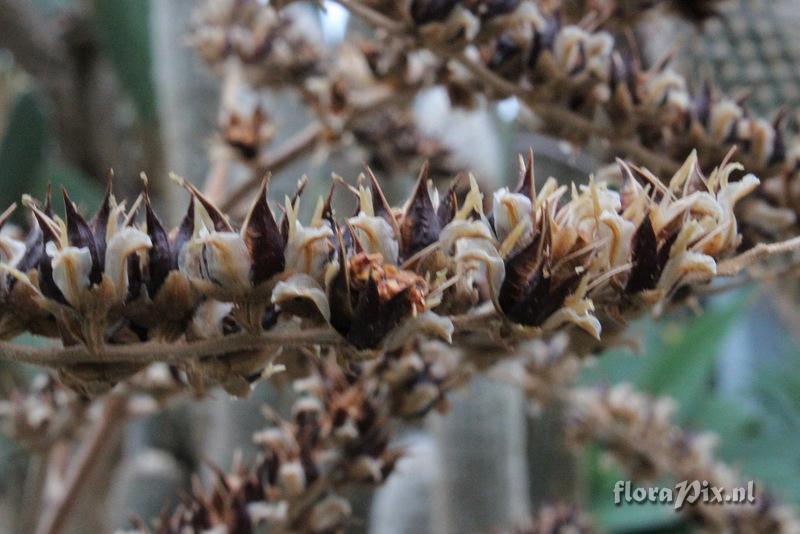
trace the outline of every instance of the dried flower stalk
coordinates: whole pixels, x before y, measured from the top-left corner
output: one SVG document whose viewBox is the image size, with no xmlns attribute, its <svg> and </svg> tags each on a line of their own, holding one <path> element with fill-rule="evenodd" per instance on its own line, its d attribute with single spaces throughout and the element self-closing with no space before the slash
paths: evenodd
<svg viewBox="0 0 800 534">
<path fill-rule="evenodd" d="M 410 199 L 399 209 L 388 206 L 376 179 L 351 189 L 360 201 L 357 215 L 337 221 L 329 200 L 321 199 L 308 227 L 296 218 L 301 192 L 285 202 L 285 215 L 277 221 L 268 203 L 266 180 L 239 229 L 198 190 L 181 180 L 193 200 L 181 224 L 167 233 L 146 194 L 129 210 L 108 193 L 98 213 L 88 223 L 65 194 L 66 220 L 30 199 L 24 200 L 37 221 L 25 242 L 3 233 L 0 329 L 6 339 L 24 331 L 61 339 L 64 349 L 35 349 L 2 342 L 2 357 L 57 367 L 63 380 L 88 395 L 100 392 L 154 360 L 169 362 L 185 373 L 187 382 L 200 391 L 220 383 L 233 393 L 244 395 L 286 346 L 336 345 L 344 354 L 369 354 L 402 346 L 416 332 L 473 344 L 477 335 L 501 345 L 575 327 L 600 341 L 605 320 L 622 320 L 663 305 L 722 274 L 732 275 L 765 254 L 795 247 L 795 242 L 734 257 L 740 241 L 733 206 L 759 183 L 753 175 L 729 183 L 729 175 L 741 167 L 727 162 L 705 178 L 693 154 L 666 185 L 646 171 L 621 162 L 626 181 L 620 194 L 598 181 L 570 189 L 550 179 L 537 191 L 529 162 L 520 161 L 520 184 L 513 192 L 503 187 L 492 195 L 492 215 L 485 214 L 483 197 L 474 179 L 457 179 L 443 196 L 431 187 L 424 168 Z M 138 209 L 145 211 L 143 223 L 135 222 Z"/>
<path fill-rule="evenodd" d="M 435 81 L 449 88 L 455 104 L 475 99 L 464 95 L 484 95 L 496 99 L 514 96 L 539 117 L 538 128 L 582 146 L 597 138 L 605 140 L 612 152 L 625 153 L 657 172 L 673 172 L 694 148 L 701 155 L 701 167 L 708 170 L 736 145 L 746 170 L 765 178 L 756 200 L 750 201 L 743 211 L 746 222 L 758 231 L 773 235 L 793 225 L 798 211 L 797 141 L 787 138 L 783 128 L 785 113 L 778 113 L 772 121 L 752 116 L 744 102 L 717 93 L 708 84 L 692 89 L 692 84 L 663 61 L 646 71 L 615 49 L 614 36 L 608 32 L 562 21 L 557 9 L 546 2 L 522 1 L 497 4 L 417 1 L 407 4 L 342 0 L 341 4 L 389 36 L 390 41 L 411 55 L 426 48 L 440 59 L 440 66 L 431 69 L 441 74 Z"/>
<path fill-rule="evenodd" d="M 460 358 L 448 348 L 434 342 L 389 352 L 370 362 L 341 367 L 332 356 L 319 361 L 310 377 L 295 381 L 295 389 L 303 394 L 294 404 L 291 419 L 285 420 L 268 410 L 266 414 L 273 425 L 253 437 L 263 451 L 255 466 L 248 470 L 239 464 L 230 475 L 217 470 L 213 487 L 209 492 L 196 485 L 191 496 L 178 508 L 161 519 L 157 532 L 202 531 L 224 527 L 230 532 L 247 532 L 264 525 L 277 532 L 328 532 L 341 530 L 350 522 L 351 506 L 340 494 L 345 486 L 355 484 L 378 485 L 393 471 L 401 451 L 390 447 L 393 419 L 416 419 L 443 405 L 445 392 L 461 381 Z"/>
<path fill-rule="evenodd" d="M 437 141 L 419 133 L 407 104 L 423 85 L 421 79 L 409 80 L 402 84 L 393 83 L 377 73 L 380 69 L 371 59 L 372 44 L 366 41 L 357 46 L 347 43 L 335 54 L 326 52 L 322 44 L 309 39 L 297 17 L 273 6 L 252 0 L 236 2 L 208 2 L 197 10 L 190 41 L 201 58 L 225 79 L 235 78 L 240 91 L 251 97 L 244 99 L 229 94 L 224 100 L 220 128 L 220 141 L 227 154 L 251 168 L 253 177 L 233 192 L 223 205 L 226 210 L 237 206 L 258 185 L 265 172 L 275 172 L 291 160 L 317 149 L 356 145 L 366 154 L 365 160 L 376 170 L 390 172 L 411 170 L 424 159 L 430 160 L 434 176 L 449 175 L 455 170 L 447 150 Z M 276 130 L 258 97 L 264 90 L 295 89 L 311 113 L 317 118 L 274 155 L 263 153 Z"/>
</svg>

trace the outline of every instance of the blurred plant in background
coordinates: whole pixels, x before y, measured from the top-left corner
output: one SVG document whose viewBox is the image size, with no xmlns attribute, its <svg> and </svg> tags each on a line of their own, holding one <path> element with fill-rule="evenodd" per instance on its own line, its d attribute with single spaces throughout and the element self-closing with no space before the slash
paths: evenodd
<svg viewBox="0 0 800 534">
<path fill-rule="evenodd" d="M 81 214 L 103 205 L 110 169 L 115 197 L 128 201 L 114 216 L 124 229 L 132 220 L 155 246 L 129 250 L 145 270 L 124 261 L 125 290 L 140 278 L 155 299 L 162 281 L 152 265 L 170 263 L 167 272 L 189 274 L 191 325 L 180 323 L 170 339 L 163 310 L 101 339 L 65 333 L 71 321 L 57 316 L 64 353 L 48 339 L 23 332 L 0 360 L 0 408 L 0 531 L 89 532 L 117 529 L 250 532 L 255 523 L 279 531 L 447 532 L 504 530 L 543 532 L 799 531 L 791 509 L 800 503 L 800 458 L 790 443 L 800 430 L 795 240 L 800 196 L 793 85 L 778 74 L 795 51 L 789 38 L 770 44 L 791 25 L 791 2 L 671 1 L 329 2 L 0 0 L 0 208 L 65 187 Z M 678 254 L 641 229 L 667 202 L 717 187 L 715 166 L 739 159 L 762 183 L 718 229 L 705 228 L 704 247 L 723 239 L 708 277 L 696 257 L 667 292 L 641 299 L 632 286 L 653 289 L 667 267 L 646 252 Z M 644 473 L 648 483 L 667 485 L 691 475 L 758 481 L 759 509 L 725 512 L 701 506 L 681 515 L 664 506 L 613 506 L 614 483 Z M 545 295 L 527 295 L 514 277 L 532 268 L 525 236 L 555 235 L 546 216 L 558 186 L 584 182 L 595 171 L 591 189 L 575 190 L 560 230 L 595 199 L 594 243 L 544 267 Z M 232 289 L 209 266 L 207 247 L 233 246 L 231 220 L 248 249 L 248 281 L 270 294 L 271 302 Z M 273 237 L 287 265 L 314 264 L 274 286 L 251 278 L 269 259 L 263 247 Z M 603 179 L 621 193 L 623 207 L 610 238 L 598 231 Z M 584 286 L 578 276 L 612 238 L 631 250 Z M 771 73 L 758 79 L 778 97 L 759 90 L 752 105 L 736 91 L 751 77 L 747 57 Z M 3 224 L 3 235 L 15 240 L 35 225 L 21 208 Z M 415 323 L 402 324 L 384 298 L 410 294 Z M 182 255 L 181 231 L 165 232 L 182 220 L 200 257 L 195 270 Z M 8 361 L 18 346 L 22 355 L 45 355 L 58 373 Z M 336 308 L 335 263 L 356 306 Z M 414 326 L 446 336 L 451 321 L 455 345 L 415 338 Z M 703 39 L 711 42 L 711 68 L 684 47 Z M 192 204 L 177 194 L 169 170 L 187 177 Z M 711 208 L 698 202 L 683 213 L 677 231 Z M 598 337 L 545 321 L 557 312 Z M 654 199 L 642 217 L 621 214 L 649 194 Z M 270 209 L 261 181 L 269 171 L 271 198 L 293 198 Z M 514 155 L 536 149 L 536 161 L 521 161 L 519 190 Z M 60 203 L 37 223 L 59 227 Z M 535 175 L 560 178 L 538 191 L 529 185 Z M 466 174 L 450 189 L 450 180 L 468 169 L 478 178 L 470 191 Z M 453 265 L 431 251 L 450 242 Z M 533 205 L 530 225 L 519 225 L 515 214 Z M 446 239 L 452 220 L 474 225 Z M 144 343 L 156 331 L 170 342 L 156 348 Z M 541 237 L 539 259 L 559 246 Z M 304 330 L 275 328 L 293 324 L 288 316 L 303 317 Z M 721 214 L 734 204 L 719 187 Z M 164 361 L 146 368 L 129 355 Z M 67 203 L 64 232 L 77 219 Z M 0 316 L 22 311 L 3 300 Z M 136 202 L 144 172 L 149 195 Z M 602 167 L 619 155 L 633 163 Z M 546 329 L 523 333 L 516 322 Z M 368 301 L 374 284 L 382 307 Z M 748 182 L 732 169 L 732 186 Z M 317 267 L 322 243 L 332 249 Z M 730 74 L 734 54 L 743 74 Z M 424 161 L 428 175 L 412 180 Z M 332 169 L 346 178 L 323 179 Z"/>
</svg>

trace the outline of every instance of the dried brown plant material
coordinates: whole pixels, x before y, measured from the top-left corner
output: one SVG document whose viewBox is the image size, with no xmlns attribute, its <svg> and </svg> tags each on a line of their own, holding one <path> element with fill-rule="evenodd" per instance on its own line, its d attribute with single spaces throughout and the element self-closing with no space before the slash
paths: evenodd
<svg viewBox="0 0 800 534">
<path fill-rule="evenodd" d="M 676 481 L 708 481 L 712 486 L 730 488 L 738 486 L 741 478 L 713 456 L 714 436 L 707 434 L 691 434 L 676 426 L 672 418 L 675 408 L 674 402 L 667 398 L 651 398 L 637 391 L 627 384 L 621 384 L 609 389 L 599 388 L 580 388 L 573 391 L 569 398 L 569 412 L 567 418 L 567 432 L 572 441 L 579 444 L 590 442 L 599 443 L 624 470 L 637 480 L 652 482 L 666 476 Z M 757 489 L 756 502 L 752 504 L 723 505 L 700 502 L 685 506 L 684 511 L 690 519 L 704 529 L 713 532 L 723 532 L 733 528 L 741 532 L 798 532 L 800 523 L 792 510 L 776 501 L 772 497 Z"/>
<path fill-rule="evenodd" d="M 269 86 L 302 85 L 307 78 L 321 72 L 322 54 L 319 45 L 309 40 L 303 33 L 302 27 L 289 15 L 271 6 L 252 0 L 226 2 L 207 2 L 196 13 L 189 41 L 203 59 L 210 64 L 222 64 L 227 58 L 236 57 L 245 67 L 245 73 L 250 83 L 255 86 L 264 85 Z"/>
<path fill-rule="evenodd" d="M 186 528 L 203 529 L 226 527 L 232 532 L 248 531 L 259 526 L 305 532 L 323 532 L 340 531 L 350 524 L 351 506 L 339 493 L 350 484 L 374 485 L 382 483 L 393 470 L 402 452 L 389 446 L 393 431 L 391 418 L 416 419 L 436 408 L 442 408 L 444 392 L 460 382 L 459 361 L 449 349 L 444 351 L 435 345 L 421 346 L 409 345 L 365 364 L 342 368 L 332 356 L 318 361 L 310 377 L 295 381 L 295 389 L 303 395 L 293 405 L 291 418 L 283 419 L 267 409 L 271 426 L 253 437 L 262 452 L 256 465 L 248 470 L 238 463 L 229 475 L 217 469 L 212 489 L 207 492 L 197 485 L 183 504 L 160 520 L 158 532 L 181 532 Z"/>
<path fill-rule="evenodd" d="M 589 14 L 593 14 L 608 26 L 614 26 L 622 24 L 630 25 L 638 21 L 642 16 L 661 16 L 665 13 L 679 16 L 694 24 L 701 25 L 708 20 L 720 16 L 720 5 L 726 0 L 697 0 L 688 2 L 681 0 L 565 0 L 562 2 L 565 15 L 573 20 L 584 18 Z"/>
<path fill-rule="evenodd" d="M 23 329 L 46 334 L 43 324 L 68 347 L 85 348 L 86 355 L 58 366 L 76 388 L 82 379 L 94 384 L 86 390 L 94 393 L 133 373 L 155 357 L 183 367 L 199 389 L 221 382 L 240 395 L 281 352 L 258 341 L 264 331 L 292 345 L 303 341 L 288 339 L 299 325 L 329 324 L 354 353 L 399 348 L 411 337 L 424 333 L 450 341 L 454 333 L 484 333 L 503 346 L 576 326 L 601 342 L 603 323 L 610 318 L 617 322 L 668 304 L 679 292 L 683 296 L 723 274 L 728 277 L 763 257 L 792 250 L 793 241 L 735 256 L 740 240 L 734 206 L 759 183 L 751 174 L 735 182 L 729 177 L 741 167 L 727 162 L 704 177 L 693 154 L 672 178 L 661 180 L 645 170 L 620 162 L 624 183 L 621 193 L 596 180 L 570 189 L 550 179 L 537 189 L 529 161 L 520 161 L 520 184 L 513 191 L 503 188 L 492 194 L 492 214 L 484 213 L 484 198 L 474 178 L 457 180 L 441 196 L 423 170 L 410 198 L 400 207 L 389 207 L 375 177 L 351 190 L 360 197 L 357 215 L 337 221 L 329 200 L 320 199 L 307 227 L 297 217 L 304 181 L 294 199 L 286 199 L 283 219 L 277 222 L 269 205 L 266 180 L 238 230 L 226 215 L 199 191 L 182 181 L 193 200 L 180 226 L 167 233 L 144 194 L 144 223 L 137 223 L 138 203 L 128 211 L 108 195 L 98 216 L 89 223 L 72 207 L 65 221 L 27 200 L 42 231 L 29 244 L 6 235 L 3 260 L 3 302 L 20 295 L 33 296 L 23 304 L 31 312 L 15 316 L 15 334 Z M 32 350 L 4 345 L 8 357 L 26 359 Z M 143 353 L 153 340 L 165 343 L 149 360 Z M 197 357 L 177 361 L 177 354 L 192 353 L 191 343 L 198 343 Z M 318 330 L 306 342 L 317 345 Z M 214 355 L 213 341 L 219 340 L 220 351 Z M 116 362 L 113 368 L 100 364 L 103 360 Z M 325 345 L 336 338 L 325 333 Z"/>
<path fill-rule="evenodd" d="M 407 160 L 421 158 L 429 162 L 430 172 L 433 178 L 450 176 L 455 167 L 450 163 L 450 151 L 435 139 L 419 135 L 413 116 L 398 109 L 390 109 L 383 113 L 368 115 L 355 121 L 352 128 L 352 133 L 363 156 L 360 160 L 367 162 L 376 173 L 389 175 L 408 169 Z"/>
<path fill-rule="evenodd" d="M 24 393 L 20 391 L 14 392 L 8 400 L 0 401 L 0 416 L 3 432 L 33 451 L 45 451 L 58 440 L 67 438 L 78 431 L 79 421 L 86 417 L 87 404 L 80 399 L 74 392 L 64 387 L 47 375 L 41 374 L 33 380 L 28 391 Z"/>
<path fill-rule="evenodd" d="M 405 6 L 404 23 L 395 24 L 397 5 L 382 2 L 371 4 L 348 0 L 346 6 L 383 30 L 409 53 L 430 52 L 438 66 L 433 83 L 456 88 L 456 102 L 471 103 L 468 93 L 499 99 L 514 95 L 541 119 L 536 127 L 578 145 L 602 137 L 612 153 L 626 153 L 658 171 L 673 170 L 695 148 L 699 150 L 701 168 L 708 171 L 736 145 L 746 170 L 760 176 L 764 183 L 759 194 L 748 200 L 742 213 L 754 216 L 745 222 L 755 230 L 753 239 L 781 235 L 797 220 L 798 196 L 795 140 L 788 139 L 784 127 L 785 113 L 777 113 L 772 120 L 756 117 L 747 108 L 746 102 L 728 97 L 707 84 L 693 83 L 669 67 L 668 58 L 645 71 L 616 47 L 614 35 L 595 26 L 565 19 L 560 10 L 543 2 L 526 1 L 496 4 L 445 2 L 422 2 Z M 704 2 L 690 8 L 693 15 L 704 17 L 712 14 L 715 2 Z M 450 78 L 455 66 L 467 74 L 453 86 Z"/>
<path fill-rule="evenodd" d="M 435 170 L 445 174 L 454 169 L 442 144 L 418 131 L 412 115 L 406 105 L 423 85 L 435 79 L 431 68 L 423 58 L 407 57 L 405 52 L 390 40 L 366 39 L 358 45 L 349 42 L 335 50 L 326 50 L 323 44 L 309 37 L 307 21 L 297 14 L 283 10 L 275 3 L 266 4 L 253 0 L 203 3 L 197 11 L 189 41 L 203 60 L 224 79 L 225 89 L 224 108 L 219 133 L 227 158 L 232 157 L 248 166 L 254 174 L 246 187 L 253 189 L 265 170 L 277 170 L 265 149 L 274 135 L 274 129 L 259 106 L 249 111 L 237 110 L 242 104 L 243 94 L 262 96 L 270 91 L 288 88 L 296 90 L 311 113 L 317 116 L 316 133 L 304 143 L 320 149 L 332 150 L 349 147 L 355 140 L 363 156 L 360 160 L 367 161 L 379 172 L 407 172 L 425 159 L 431 159 Z M 293 159 L 306 152 L 290 150 L 279 155 Z M 237 203 L 241 199 L 238 193 L 233 196 Z M 397 50 L 399 54 L 391 54 L 390 48 Z"/>
<path fill-rule="evenodd" d="M 257 159 L 263 147 L 267 145 L 275 134 L 275 128 L 267 114 L 260 106 L 256 106 L 249 114 L 233 111 L 225 118 L 221 127 L 221 136 L 224 143 L 235 151 L 242 160 L 251 161 Z"/>
</svg>

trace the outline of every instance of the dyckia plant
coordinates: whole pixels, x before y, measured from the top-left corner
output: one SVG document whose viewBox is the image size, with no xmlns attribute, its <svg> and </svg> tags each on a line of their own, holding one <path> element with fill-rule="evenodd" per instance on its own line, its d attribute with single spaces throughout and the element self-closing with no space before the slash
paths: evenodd
<svg viewBox="0 0 800 534">
<path fill-rule="evenodd" d="M 619 193 L 598 180 L 583 186 L 559 186 L 552 177 L 537 189 L 532 170 L 532 158 L 521 164 L 519 185 L 513 190 L 503 188 L 491 194 L 491 212 L 484 212 L 485 200 L 474 177 L 458 177 L 441 197 L 422 170 L 411 196 L 401 207 L 390 207 L 375 177 L 350 189 L 359 202 L 355 216 L 336 218 L 330 196 L 320 200 L 307 227 L 297 217 L 303 189 L 286 202 L 282 221 L 277 221 L 268 203 L 266 179 L 239 229 L 200 191 L 182 181 L 192 200 L 180 225 L 167 234 L 146 193 L 129 210 L 108 193 L 98 213 L 87 223 L 64 192 L 66 220 L 30 199 L 25 200 L 36 222 L 25 242 L 4 236 L 3 324 L 6 337 L 25 331 L 60 337 L 65 346 L 84 345 L 87 361 L 100 362 L 106 345 L 121 346 L 151 341 L 188 342 L 237 334 L 257 337 L 263 331 L 299 324 L 328 325 L 337 333 L 330 341 L 353 353 L 398 348 L 415 332 L 426 332 L 450 342 L 460 323 L 478 312 L 497 325 L 496 337 L 510 343 L 575 326 L 600 342 L 603 320 L 628 317 L 667 303 L 716 278 L 721 265 L 724 276 L 737 273 L 735 253 L 740 241 L 733 207 L 760 183 L 752 174 L 732 183 L 728 177 L 740 166 L 727 162 L 704 177 L 693 154 L 671 179 L 662 181 L 648 172 L 620 161 L 624 182 Z M 143 203 L 144 221 L 136 219 Z M 66 359 L 63 366 L 81 362 Z"/>
<path fill-rule="evenodd" d="M 65 188 L 59 201 L 25 195 L 0 215 L 0 359 L 33 364 L 55 371 L 0 404 L 5 430 L 19 442 L 47 457 L 70 439 L 82 442 L 65 478 L 44 474 L 51 487 L 37 531 L 54 533 L 62 529 L 112 428 L 131 418 L 157 412 L 179 397 L 206 397 L 219 388 L 236 397 L 248 396 L 259 383 L 293 384 L 292 408 L 263 407 L 267 428 L 253 436 L 258 454 L 250 467 L 238 457 L 229 473 L 213 464 L 207 485 L 195 479 L 178 503 L 161 506 L 161 517 L 136 518 L 132 528 L 144 532 L 341 532 L 357 524 L 349 488 L 380 485 L 393 474 L 406 451 L 395 443 L 398 426 L 447 409 L 449 394 L 479 371 L 517 386 L 538 413 L 554 407 L 563 436 L 572 445 L 595 444 L 634 479 L 702 479 L 730 487 L 742 477 L 714 457 L 712 438 L 676 427 L 671 400 L 646 396 L 628 385 L 570 388 L 586 361 L 626 339 L 629 322 L 685 304 L 697 306 L 706 294 L 796 268 L 797 216 L 800 211 L 800 143 L 791 135 L 785 110 L 766 120 L 751 113 L 744 98 L 728 97 L 709 80 L 700 84 L 681 75 L 671 57 L 645 58 L 628 39 L 647 13 L 677 13 L 700 26 L 719 12 L 722 2 L 510 0 L 506 1 L 336 0 L 364 23 L 358 38 L 327 48 L 303 26 L 293 2 L 231 1 L 203 3 L 190 25 L 186 40 L 224 86 L 206 185 L 172 175 L 172 185 L 186 201 L 186 211 L 176 215 L 159 203 L 166 187 L 142 175 L 142 191 L 134 201 L 116 199 L 111 181 L 94 216 L 81 211 Z M 533 152 L 519 158 L 517 175 L 498 186 L 463 167 L 454 147 L 423 129 L 411 105 L 423 91 L 438 87 L 458 111 L 481 112 L 493 103 L 515 97 L 521 125 L 568 142 L 570 153 L 585 148 L 598 158 L 597 172 L 581 183 L 535 177 Z M 684 509 L 685 520 L 713 532 L 800 532 L 794 511 L 760 486 L 754 507 L 737 509 L 701 505 Z M 270 194 L 271 176 L 302 157 L 340 161 L 355 144 L 365 173 L 351 180 L 334 175 L 329 184 L 303 177 L 284 199 Z M 527 523 L 500 525 L 521 532 L 590 532 L 592 520 L 573 503 L 548 503 Z M 275 150 L 270 146 L 284 127 L 268 97 L 288 88 L 312 120 Z M 405 200 L 392 205 L 399 174 L 418 176 Z M 17 338 L 26 334 L 45 340 L 35 346 Z M 244 177 L 232 188 L 231 168 Z"/>
<path fill-rule="evenodd" d="M 683 299 L 717 277 L 735 275 L 747 259 L 735 254 L 740 241 L 734 207 L 760 183 L 752 174 L 732 183 L 729 175 L 742 167 L 727 161 L 704 177 L 693 154 L 671 179 L 664 180 L 626 162 L 619 161 L 624 180 L 618 192 L 595 179 L 582 186 L 561 186 L 552 178 L 537 188 L 530 157 L 520 161 L 519 184 L 513 189 L 501 188 L 485 199 L 473 176 L 459 176 L 441 196 L 423 169 L 409 199 L 399 207 L 389 206 L 375 176 L 348 187 L 357 201 L 357 214 L 337 218 L 331 196 L 319 199 L 310 223 L 305 227 L 297 218 L 305 180 L 293 198 L 286 197 L 283 217 L 277 221 L 270 206 L 266 179 L 239 229 L 200 191 L 180 179 L 190 196 L 189 209 L 176 229 L 166 232 L 145 191 L 129 210 L 108 192 L 98 213 L 87 222 L 64 193 L 66 220 L 55 214 L 49 203 L 24 200 L 36 222 L 25 241 L 3 235 L 3 323 L 6 337 L 25 331 L 61 338 L 65 350 L 44 361 L 33 351 L 4 343 L 4 355 L 56 367 L 65 383 L 85 395 L 96 395 L 160 358 L 171 365 L 176 380 L 201 392 L 218 383 L 234 394 L 247 394 L 250 383 L 277 370 L 272 361 L 281 353 L 268 337 L 271 332 L 297 332 L 294 345 L 329 347 L 353 376 L 331 382 L 339 371 L 333 359 L 320 367 L 320 385 L 341 393 L 314 393 L 327 405 L 302 408 L 294 425 L 313 424 L 314 433 L 279 422 L 289 437 L 268 433 L 258 440 L 268 444 L 264 478 L 220 482 L 223 502 L 199 500 L 163 525 L 178 531 L 187 524 L 205 528 L 234 521 L 294 523 L 301 520 L 290 512 L 311 482 L 324 475 L 331 493 L 317 493 L 307 527 L 318 532 L 317 521 L 339 524 L 349 514 L 349 504 L 334 495 L 344 476 L 381 482 L 398 455 L 387 448 L 388 427 L 375 434 L 356 421 L 349 428 L 338 413 L 364 418 L 384 426 L 390 417 L 419 417 L 442 401 L 444 391 L 461 380 L 455 366 L 430 357 L 442 349 L 420 349 L 420 337 L 434 336 L 467 349 L 488 343 L 502 347 L 563 331 L 573 342 L 559 342 L 558 354 L 604 344 L 604 326 Z M 349 434 L 337 453 L 310 452 L 323 444 L 321 432 L 350 432 L 367 432 L 363 438 Z M 310 459 L 330 456 L 333 464 L 313 467 Z M 336 400 L 369 403 L 369 408 L 348 407 Z M 186 357 L 174 358 L 172 348 L 179 348 Z M 367 456 L 349 456 L 363 447 Z M 332 428 L 318 418 L 332 417 Z"/>
</svg>

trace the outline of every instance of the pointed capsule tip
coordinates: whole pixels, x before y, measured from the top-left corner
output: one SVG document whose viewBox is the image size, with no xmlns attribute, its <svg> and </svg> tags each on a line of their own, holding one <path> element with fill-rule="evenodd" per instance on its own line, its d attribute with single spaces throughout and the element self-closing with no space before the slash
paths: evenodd
<svg viewBox="0 0 800 534">
<path fill-rule="evenodd" d="M 61 191 L 66 213 L 68 219 L 77 215 L 77 209 L 74 203 L 71 199 L 65 187 L 61 184 Z"/>
</svg>

